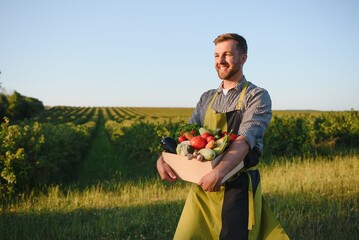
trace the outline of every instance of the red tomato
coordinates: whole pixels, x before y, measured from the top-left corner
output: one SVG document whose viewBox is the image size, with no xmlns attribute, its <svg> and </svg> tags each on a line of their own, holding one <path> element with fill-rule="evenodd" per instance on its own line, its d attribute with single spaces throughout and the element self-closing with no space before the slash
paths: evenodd
<svg viewBox="0 0 359 240">
<path fill-rule="evenodd" d="M 205 139 L 210 136 L 211 136 L 211 133 L 210 132 L 206 132 L 202 134 L 201 137 Z"/>
<path fill-rule="evenodd" d="M 210 135 L 206 138 L 207 143 L 213 140 L 214 140 L 214 136 Z"/>
<path fill-rule="evenodd" d="M 190 133 L 195 136 L 197 133 L 197 132 L 194 128 L 193 131 L 192 129 Z"/>
<path fill-rule="evenodd" d="M 205 148 L 205 147 L 207 143 L 206 139 L 205 139 L 200 136 L 196 136 L 194 137 L 190 140 L 191 147 L 192 146 L 194 149 L 198 150 L 204 148 Z"/>
<path fill-rule="evenodd" d="M 180 137 L 179 135 L 178 142 L 182 143 L 181 142 L 188 140 L 187 139 L 186 137 L 181 135 Z"/>
<path fill-rule="evenodd" d="M 230 141 L 233 142 L 237 137 L 237 135 L 233 133 L 231 133 L 230 136 Z"/>
</svg>

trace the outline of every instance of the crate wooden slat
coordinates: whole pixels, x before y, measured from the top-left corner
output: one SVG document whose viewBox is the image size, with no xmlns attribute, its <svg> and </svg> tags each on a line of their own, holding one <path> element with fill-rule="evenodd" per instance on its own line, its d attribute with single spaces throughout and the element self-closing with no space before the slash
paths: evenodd
<svg viewBox="0 0 359 240">
<path fill-rule="evenodd" d="M 163 151 L 162 155 L 165 162 L 168 163 L 180 179 L 194 183 L 198 183 L 203 176 L 211 171 L 221 160 L 224 154 L 217 156 L 214 160 L 210 161 L 200 161 L 196 159 L 188 160 L 188 158 L 180 155 L 164 152 Z M 244 167 L 243 161 L 234 168 L 234 169 L 227 174 L 222 181 L 223 184 L 227 180 L 237 172 Z"/>
</svg>

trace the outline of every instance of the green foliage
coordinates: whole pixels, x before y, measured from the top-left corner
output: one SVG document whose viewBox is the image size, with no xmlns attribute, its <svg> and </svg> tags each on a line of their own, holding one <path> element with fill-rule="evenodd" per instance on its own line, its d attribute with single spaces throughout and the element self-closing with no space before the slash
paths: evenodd
<svg viewBox="0 0 359 240">
<path fill-rule="evenodd" d="M 147 177 L 156 175 L 155 163 L 162 150 L 161 139 L 166 136 L 176 137 L 180 131 L 199 127 L 186 124 L 186 120 L 190 117 L 190 109 L 133 108 L 92 108 L 66 107 L 58 106 L 43 111 L 32 121 L 25 121 L 12 125 L 7 122 L 3 123 L 0 134 L 0 179 L 2 196 L 13 196 L 27 192 L 34 187 L 54 183 L 65 183 L 73 181 L 76 177 L 80 165 L 88 151 L 95 129 L 105 130 L 119 157 L 124 160 L 120 161 L 126 171 L 121 173 L 128 176 L 145 176 L 141 171 L 145 171 Z M 359 144 L 359 116 L 358 111 L 346 111 L 348 112 L 300 113 L 274 114 L 264 138 L 264 151 L 266 159 L 273 157 L 290 156 L 313 157 L 332 154 L 338 149 L 355 149 Z M 26 98 L 15 92 L 8 102 L 9 106 L 15 102 L 24 102 Z M 102 117 L 100 129 L 96 124 L 98 120 L 99 112 Z M 20 112 L 21 104 L 16 107 L 12 107 L 13 112 Z M 9 100 L 3 96 L 0 100 L 4 102 Z"/>
<path fill-rule="evenodd" d="M 91 139 L 91 134 L 95 126 L 95 122 L 89 122 L 83 125 L 65 124 L 61 125 L 41 124 L 37 122 L 31 123 L 24 123 L 16 125 L 9 125 L 8 119 L 1 125 L 0 136 L 0 199 L 3 199 L 27 192 L 35 187 L 56 183 L 63 183 L 71 181 L 77 172 L 82 158 L 88 147 Z"/>
<path fill-rule="evenodd" d="M 0 116 L 6 116 L 9 105 L 9 103 L 6 95 L 2 93 L 0 93 Z"/>
<path fill-rule="evenodd" d="M 146 172 L 152 172 L 152 175 L 156 174 L 154 169 L 155 163 L 158 157 L 162 151 L 162 147 L 160 143 L 162 138 L 169 136 L 179 127 L 179 123 L 167 122 L 163 124 L 159 125 L 154 123 L 150 123 L 141 121 L 137 121 L 130 126 L 121 128 L 122 134 L 118 136 L 115 143 L 118 147 L 118 151 L 126 157 L 130 163 L 134 168 L 135 171 L 140 170 Z"/>
<path fill-rule="evenodd" d="M 84 156 L 87 152 L 91 141 L 93 132 L 96 125 L 94 122 L 89 122 L 82 125 L 75 125 L 70 123 L 66 124 L 59 124 L 55 126 L 51 124 L 43 124 L 43 129 L 45 141 L 41 150 L 41 160 L 38 164 L 39 169 L 37 177 L 41 179 L 41 183 L 45 184 L 60 183 L 68 183 L 72 181 L 76 175 L 80 164 Z"/>
<path fill-rule="evenodd" d="M 342 148 L 357 148 L 359 145 L 359 111 L 348 111 L 346 112 L 333 112 L 318 114 L 304 114 L 274 115 L 266 132 L 264 138 L 265 154 L 271 156 L 314 156 L 331 154 L 335 149 Z"/>
<path fill-rule="evenodd" d="M 30 121 L 12 122 L 5 121 L 0 128 L 0 189 L 1 199 L 15 196 L 17 201 L 13 201 L 11 205 L 3 205 L 0 214 L 0 235 L 8 239 L 135 239 L 170 239 L 173 235 L 189 186 L 180 180 L 173 184 L 162 183 L 156 176 L 155 163 L 161 151 L 160 140 L 166 136 L 174 136 L 190 116 L 190 111 L 181 109 L 141 108 L 101 108 L 56 107 L 47 109 Z M 330 157 L 334 161 L 328 161 L 328 157 L 323 157 L 339 148 L 347 151 L 359 145 L 358 111 L 343 112 L 275 114 L 265 135 L 265 154 L 271 163 L 261 165 L 264 195 L 290 235 L 294 239 L 357 239 L 359 235 L 356 225 L 358 217 L 357 187 L 358 183 L 358 156 L 347 158 Z M 85 178 L 92 178 L 94 184 L 78 189 L 78 185 L 63 186 L 76 178 L 77 172 L 87 171 Z M 122 170 L 127 178 L 112 179 L 107 176 Z M 89 168 L 82 161 L 87 161 L 89 153 L 96 155 Z M 46 188 L 42 185 L 59 184 Z M 40 187 L 49 191 L 38 192 Z M 306 156 L 314 156 L 307 160 Z"/>
<path fill-rule="evenodd" d="M 30 118 L 34 116 L 44 110 L 44 106 L 42 102 L 37 99 L 29 97 L 24 96 L 19 93 L 15 91 L 12 95 L 6 95 L 0 92 L 0 117 L 8 117 L 11 121 L 18 120 L 22 120 L 26 118 Z"/>
<path fill-rule="evenodd" d="M 10 126 L 9 122 L 6 118 L 4 123 L 1 125 L 0 136 L 0 171 L 1 175 L 0 180 L 1 186 L 0 199 L 19 193 L 26 191 L 34 183 L 30 180 L 35 176 L 41 146 L 44 142 L 44 136 L 41 131 L 41 127 L 37 122 L 32 125 L 14 125 Z"/>
<path fill-rule="evenodd" d="M 187 124 L 182 124 L 181 126 L 177 128 L 175 132 L 172 137 L 175 139 L 179 136 L 180 136 L 180 132 L 190 132 L 192 130 L 196 130 L 197 134 L 199 131 L 200 126 L 197 124 L 189 124 L 185 123 Z"/>
</svg>

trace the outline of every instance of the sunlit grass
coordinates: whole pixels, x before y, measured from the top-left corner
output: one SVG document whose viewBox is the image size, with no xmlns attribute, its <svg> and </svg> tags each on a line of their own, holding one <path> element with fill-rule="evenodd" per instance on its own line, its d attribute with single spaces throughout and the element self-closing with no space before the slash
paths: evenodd
<svg viewBox="0 0 359 240">
<path fill-rule="evenodd" d="M 325 196 L 331 198 L 341 198 L 358 196 L 359 190 L 359 157 L 355 156 L 349 157 L 337 157 L 331 160 L 323 159 L 311 159 L 288 161 L 282 160 L 272 166 L 262 166 L 261 172 L 262 174 L 262 184 L 265 192 L 273 194 L 296 194 L 305 192 L 310 193 L 310 192 L 315 193 L 315 196 Z"/>
<path fill-rule="evenodd" d="M 180 181 L 174 184 L 165 183 L 157 179 L 145 179 L 141 181 L 117 183 L 116 182 L 93 185 L 80 190 L 75 186 L 64 188 L 57 186 L 48 187 L 47 191 L 42 193 L 34 193 L 3 210 L 0 219 L 0 236 L 12 236 L 7 239 L 42 239 L 46 238 L 69 239 L 89 238 L 102 239 L 170 239 L 174 231 L 190 185 Z M 262 184 L 264 195 L 286 230 L 293 239 L 358 239 L 359 233 L 356 225 L 359 219 L 359 204 L 358 200 L 359 188 L 359 168 L 357 155 L 350 157 L 336 157 L 331 160 L 324 159 L 290 160 L 281 160 L 276 164 L 261 167 Z"/>
<path fill-rule="evenodd" d="M 107 185 L 99 184 L 80 190 L 74 187 L 70 187 L 64 190 L 59 186 L 52 186 L 48 187 L 46 192 L 35 194 L 30 194 L 30 196 L 10 205 L 6 211 L 21 213 L 30 211 L 32 212 L 51 211 L 71 211 L 77 209 L 90 209 L 113 208 L 118 208 L 136 206 L 143 206 L 153 204 L 160 202 L 183 201 L 186 197 L 190 185 L 182 182 L 174 184 L 166 184 L 158 179 L 151 179 L 138 182 L 116 183 L 112 183 Z"/>
<path fill-rule="evenodd" d="M 350 157 L 336 157 L 330 160 L 326 159 L 307 159 L 302 161 L 298 159 L 291 161 L 280 161 L 272 166 L 262 166 L 262 181 L 264 194 L 279 219 L 289 234 L 295 239 L 359 239 L 359 229 L 356 227 L 359 220 L 359 157 L 354 155 Z"/>
</svg>

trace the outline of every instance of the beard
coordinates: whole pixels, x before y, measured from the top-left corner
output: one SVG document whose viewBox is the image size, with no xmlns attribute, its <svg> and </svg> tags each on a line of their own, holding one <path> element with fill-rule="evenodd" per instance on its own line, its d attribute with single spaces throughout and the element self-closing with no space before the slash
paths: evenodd
<svg viewBox="0 0 359 240">
<path fill-rule="evenodd" d="M 225 70 L 227 71 L 221 71 L 221 69 L 217 67 L 216 70 L 219 78 L 223 80 L 229 80 L 236 74 L 240 71 L 240 68 L 232 67 L 231 67 L 227 69 Z"/>
</svg>

